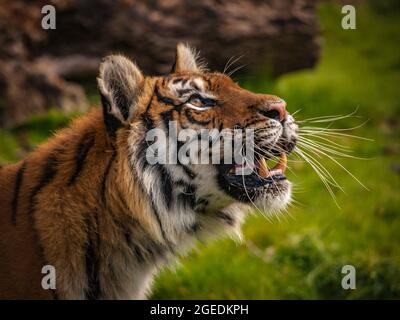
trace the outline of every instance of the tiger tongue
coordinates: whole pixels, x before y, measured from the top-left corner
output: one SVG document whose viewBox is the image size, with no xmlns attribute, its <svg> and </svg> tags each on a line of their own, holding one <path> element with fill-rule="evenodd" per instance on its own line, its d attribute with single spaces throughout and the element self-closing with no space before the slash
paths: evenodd
<svg viewBox="0 0 400 320">
<path fill-rule="evenodd" d="M 279 160 L 277 164 L 271 169 L 269 169 L 266 161 L 265 158 L 260 159 L 258 165 L 259 169 L 259 172 L 258 172 L 261 177 L 266 178 L 274 175 L 275 174 L 280 174 L 284 173 L 287 165 L 287 157 L 285 153 L 282 153 L 279 158 Z"/>
</svg>

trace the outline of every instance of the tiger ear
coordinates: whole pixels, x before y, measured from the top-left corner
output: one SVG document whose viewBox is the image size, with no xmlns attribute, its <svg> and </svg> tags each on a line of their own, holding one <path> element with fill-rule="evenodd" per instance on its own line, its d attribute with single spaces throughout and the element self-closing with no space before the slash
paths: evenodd
<svg viewBox="0 0 400 320">
<path fill-rule="evenodd" d="M 132 61 L 125 57 L 120 55 L 111 55 L 104 58 L 100 66 L 100 71 L 97 80 L 100 92 L 106 124 L 107 122 L 115 124 L 128 124 L 137 103 L 138 97 L 143 85 L 144 78 L 140 70 Z"/>
<path fill-rule="evenodd" d="M 183 72 L 187 71 L 192 72 L 199 72 L 204 71 L 205 67 L 203 62 L 199 62 L 199 58 L 198 54 L 195 49 L 194 49 L 189 46 L 182 43 L 178 43 L 176 50 L 175 61 L 171 72 Z"/>
</svg>

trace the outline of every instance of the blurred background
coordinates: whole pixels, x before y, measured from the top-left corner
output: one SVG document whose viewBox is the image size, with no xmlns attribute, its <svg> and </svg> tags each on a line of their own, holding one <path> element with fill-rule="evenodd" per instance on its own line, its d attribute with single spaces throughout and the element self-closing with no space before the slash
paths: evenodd
<svg viewBox="0 0 400 320">
<path fill-rule="evenodd" d="M 60 0 L 0 1 L 0 166 L 22 159 L 39 144 L 80 114 L 99 105 L 95 79 L 100 59 L 107 54 L 121 52 L 135 59 L 146 73 L 167 74 L 173 62 L 176 43 L 181 40 L 197 47 L 212 69 L 221 71 L 230 59 L 234 79 L 247 89 L 279 95 L 287 101 L 289 111 L 295 113 L 305 136 L 321 144 L 328 143 L 330 151 L 319 153 L 311 148 L 316 144 L 303 145 L 303 150 L 313 157 L 312 165 L 293 155 L 290 160 L 288 176 L 295 184 L 293 205 L 283 215 L 269 220 L 259 215 L 250 216 L 244 227 L 244 240 L 241 244 L 228 239 L 199 247 L 171 268 L 162 272 L 155 282 L 154 299 L 342 299 L 400 298 L 400 56 L 400 2 L 396 0 L 321 1 L 307 0 L 192 1 L 178 0 Z M 41 7 L 51 3 L 56 9 L 56 30 L 44 30 L 41 26 Z M 357 278 L 356 290 L 344 290 L 341 285 L 343 266 L 349 264 L 355 266 Z M 342 6 L 349 3 L 356 7 L 356 30 L 342 29 Z M 331 194 L 312 166 L 331 182 Z M 351 116 L 334 118 L 314 118 L 346 114 Z M 344 153 L 360 158 L 345 157 Z"/>
</svg>

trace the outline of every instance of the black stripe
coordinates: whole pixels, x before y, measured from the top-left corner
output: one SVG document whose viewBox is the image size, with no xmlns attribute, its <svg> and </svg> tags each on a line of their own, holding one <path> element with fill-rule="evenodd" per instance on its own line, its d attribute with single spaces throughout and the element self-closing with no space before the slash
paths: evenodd
<svg viewBox="0 0 400 320">
<path fill-rule="evenodd" d="M 153 167 L 158 171 L 158 176 L 160 176 L 162 193 L 164 197 L 164 202 L 169 210 L 170 206 L 171 208 L 172 198 L 172 183 L 170 174 L 164 166 L 159 164 L 155 164 Z M 138 146 L 138 150 L 137 154 L 143 157 L 146 153 L 147 144 L 145 140 Z M 143 172 L 149 164 L 147 161 L 139 161 L 142 164 L 141 169 Z M 131 159 L 127 160 L 131 163 Z M 133 155 L 130 155 L 130 158 L 132 158 Z"/>
<path fill-rule="evenodd" d="M 192 92 L 193 92 L 193 89 L 178 89 L 177 92 L 179 96 L 182 96 L 187 93 Z"/>
<path fill-rule="evenodd" d="M 164 112 L 160 114 L 161 117 L 163 121 L 166 131 L 167 135 L 169 132 L 169 124 L 172 120 L 172 110 L 170 110 L 165 112 Z"/>
<path fill-rule="evenodd" d="M 168 97 L 163 96 L 159 94 L 158 90 L 155 90 L 155 95 L 157 96 L 157 100 L 160 102 L 164 103 L 164 104 L 173 106 L 176 110 L 180 110 L 180 108 L 186 103 L 184 102 L 177 104 L 170 98 Z"/>
<path fill-rule="evenodd" d="M 41 244 L 39 235 L 37 234 L 37 230 L 35 227 L 36 223 L 34 214 L 36 205 L 36 195 L 47 185 L 52 181 L 55 176 L 57 172 L 58 159 L 55 155 L 63 151 L 62 150 L 56 149 L 47 159 L 38 184 L 36 186 L 31 192 L 30 197 L 30 207 L 29 211 L 32 225 L 36 232 L 36 237 L 40 252 L 40 256 L 43 262 L 43 266 L 47 264 L 42 244 Z M 58 296 L 56 290 L 51 290 L 54 299 L 58 299 Z"/>
<path fill-rule="evenodd" d="M 217 217 L 223 220 L 229 225 L 233 226 L 235 222 L 232 216 L 229 215 L 224 212 L 220 211 L 218 211 L 216 215 L 217 215 Z"/>
<path fill-rule="evenodd" d="M 203 198 L 199 198 L 196 202 L 196 211 L 203 213 L 205 213 L 206 210 L 209 204 L 209 201 L 207 199 Z"/>
<path fill-rule="evenodd" d="M 116 157 L 117 153 L 115 149 L 113 149 L 112 155 L 108 162 L 104 173 L 103 176 L 101 187 L 101 194 L 102 202 L 104 205 L 105 207 L 106 203 L 106 197 L 105 193 L 106 189 L 106 184 L 108 176 L 110 172 L 111 166 Z"/>
<path fill-rule="evenodd" d="M 128 156 L 128 160 L 130 164 L 132 163 L 132 159 L 135 159 L 137 165 L 137 170 L 136 168 L 132 165 L 131 164 L 131 169 L 132 173 L 134 173 L 138 170 L 139 172 L 143 172 L 149 165 L 147 161 L 145 156 L 148 145 L 146 140 L 142 139 L 139 143 L 139 144 L 136 151 L 134 152 L 130 152 Z"/>
<path fill-rule="evenodd" d="M 143 114 L 141 118 L 144 123 L 146 129 L 149 130 L 153 129 L 154 127 L 154 122 L 149 113 L 152 102 L 154 97 L 155 97 L 155 93 L 153 91 L 153 95 L 152 95 L 146 108 L 146 112 Z"/>
<path fill-rule="evenodd" d="M 169 248 L 165 246 L 155 242 L 152 238 L 146 237 L 139 241 L 131 237 L 132 231 L 125 228 L 125 234 L 126 242 L 132 253 L 135 257 L 138 262 L 142 264 L 148 262 L 153 262 L 162 258 L 169 249 Z M 137 226 L 145 234 L 147 234 L 138 223 L 137 221 L 133 221 L 133 224 Z"/>
<path fill-rule="evenodd" d="M 194 223 L 190 226 L 187 228 L 186 232 L 189 234 L 194 234 L 198 232 L 201 228 L 201 226 L 199 222 L 196 222 Z"/>
<path fill-rule="evenodd" d="M 43 188 L 51 182 L 55 176 L 57 172 L 58 158 L 54 155 L 58 152 L 54 152 L 55 154 L 51 154 L 47 159 L 43 169 L 42 174 L 39 180 L 39 182 L 36 186 L 32 191 L 30 195 L 30 213 L 33 214 L 35 210 L 36 201 L 35 198 L 36 196 L 41 190 Z"/>
<path fill-rule="evenodd" d="M 24 172 L 26 168 L 26 164 L 27 163 L 23 162 L 16 175 L 16 179 L 14 191 L 14 196 L 12 202 L 12 215 L 11 219 L 12 223 L 14 226 L 16 225 L 18 202 L 19 193 L 23 177 Z"/>
<path fill-rule="evenodd" d="M 189 178 L 194 179 L 196 176 L 196 174 L 187 166 L 179 162 L 178 163 L 178 164 L 189 177 Z"/>
<path fill-rule="evenodd" d="M 148 131 L 155 128 L 154 125 L 154 123 L 153 119 L 149 116 L 151 115 L 143 115 L 141 118 L 144 123 L 145 126 L 147 130 Z"/>
<path fill-rule="evenodd" d="M 156 95 L 157 93 L 157 98 L 159 102 L 163 102 L 165 104 L 174 106 L 178 106 L 178 105 L 174 103 L 174 101 L 170 98 L 163 96 L 161 96 L 157 91 Z"/>
<path fill-rule="evenodd" d="M 177 83 L 182 81 L 184 79 L 180 78 L 177 78 L 173 80 L 173 82 L 172 80 L 173 84 L 177 84 Z"/>
<path fill-rule="evenodd" d="M 156 206 L 152 197 L 150 197 L 151 199 L 151 205 L 155 216 L 158 224 L 161 231 L 162 236 L 165 242 L 169 243 L 167 239 L 168 239 L 165 232 L 164 228 L 163 228 L 161 220 L 160 215 L 156 207 Z"/>
<path fill-rule="evenodd" d="M 180 180 L 174 181 L 174 185 L 186 188 L 191 186 L 196 187 L 182 179 L 178 179 Z"/>
<path fill-rule="evenodd" d="M 173 187 L 171 177 L 165 166 L 161 165 L 155 165 L 159 173 L 162 192 L 163 197 L 167 208 L 170 209 L 172 203 L 172 199 Z"/>
<path fill-rule="evenodd" d="M 103 107 L 103 121 L 107 132 L 109 136 L 113 139 L 115 139 L 117 130 L 122 127 L 122 125 L 121 121 L 114 116 L 115 115 L 108 113 L 111 108 L 107 99 L 101 94 L 101 100 Z"/>
<path fill-rule="evenodd" d="M 75 171 L 68 181 L 67 185 L 70 186 L 73 184 L 80 174 L 84 165 L 87 155 L 94 143 L 94 137 L 91 133 L 87 133 L 80 142 L 77 148 L 75 157 L 76 161 Z"/>
<path fill-rule="evenodd" d="M 100 242 L 99 235 L 98 216 L 98 212 L 95 212 L 96 226 L 94 226 L 93 222 L 90 216 L 85 219 L 86 224 L 87 238 L 85 258 L 87 282 L 86 295 L 87 300 L 93 300 L 98 299 L 101 295 L 101 289 L 99 277 L 99 258 L 98 254 Z"/>
<path fill-rule="evenodd" d="M 156 94 L 155 90 L 152 94 L 152 96 L 150 98 L 148 105 L 147 105 L 145 114 L 148 114 L 151 106 L 152 104 L 152 102 Z"/>
<path fill-rule="evenodd" d="M 188 184 L 185 188 L 183 192 L 178 195 L 178 201 L 182 202 L 185 208 L 186 207 L 188 209 L 192 209 L 195 207 L 196 203 L 196 196 L 195 191 L 196 193 L 196 188 L 194 185 Z"/>
<path fill-rule="evenodd" d="M 147 142 L 144 138 L 139 145 L 136 153 L 129 153 L 128 157 L 128 161 L 131 167 L 131 172 L 137 179 L 140 183 L 141 190 L 144 195 L 146 195 L 145 188 L 142 181 L 137 174 L 131 160 L 135 157 L 137 162 L 140 166 L 141 171 L 144 171 L 149 164 L 145 159 L 146 149 L 148 147 Z M 149 113 L 153 98 L 159 94 L 155 91 L 150 99 L 148 104 L 146 108 L 146 111 L 142 119 L 147 130 L 154 128 L 154 122 Z M 150 200 L 153 213 L 159 227 L 162 237 L 168 246 L 169 242 L 164 229 L 163 230 L 161 219 L 158 211 L 154 202 L 153 198 L 149 195 Z M 172 248 L 169 249 L 172 251 Z"/>
<path fill-rule="evenodd" d="M 141 249 L 137 244 L 133 242 L 129 230 L 125 232 L 125 238 L 128 246 L 131 250 L 133 254 L 136 258 L 139 263 L 144 263 L 146 260 L 144 254 Z"/>
<path fill-rule="evenodd" d="M 265 120 L 259 119 L 254 119 L 248 122 L 246 122 L 246 127 L 256 124 L 260 123 L 265 124 Z"/>
<path fill-rule="evenodd" d="M 130 164 L 132 173 L 136 178 L 139 181 L 141 190 L 144 195 L 148 194 L 144 191 L 147 189 L 143 186 L 143 182 L 142 181 L 139 177 L 132 163 L 131 159 L 135 156 L 137 163 L 139 163 L 140 167 L 140 171 L 144 171 L 149 164 L 148 163 L 145 159 L 145 149 L 147 148 L 147 144 L 145 140 L 141 140 L 143 141 L 139 144 L 138 149 L 134 156 L 131 152 L 128 156 L 128 161 Z M 164 229 L 163 229 L 160 216 L 153 199 L 150 194 L 148 195 L 150 199 L 152 210 L 154 214 L 156 220 L 163 237 L 164 241 L 168 242 Z"/>
</svg>

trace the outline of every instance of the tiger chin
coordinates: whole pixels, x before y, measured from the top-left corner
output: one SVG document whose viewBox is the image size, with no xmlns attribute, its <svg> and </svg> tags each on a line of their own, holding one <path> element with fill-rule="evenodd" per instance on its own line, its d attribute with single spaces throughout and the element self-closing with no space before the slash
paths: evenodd
<svg viewBox="0 0 400 320">
<path fill-rule="evenodd" d="M 137 65 L 125 57 L 118 55 L 107 56 L 101 63 L 97 80 L 103 108 L 94 108 L 38 147 L 27 159 L 0 169 L 0 299 L 144 299 L 149 295 L 153 278 L 161 268 L 192 248 L 198 240 L 202 241 L 221 235 L 241 236 L 240 227 L 249 210 L 259 209 L 266 212 L 274 212 L 286 208 L 291 196 L 291 183 L 285 178 L 286 157 L 296 145 L 298 128 L 293 118 L 286 110 L 284 101 L 276 96 L 249 92 L 240 87 L 225 74 L 209 71 L 199 64 L 195 52 L 186 45 L 178 44 L 173 69 L 167 76 L 146 77 L 142 74 Z M 239 164 L 150 164 L 145 157 L 148 145 L 145 134 L 155 128 L 167 131 L 169 121 L 176 121 L 179 129 L 254 129 L 254 140 L 257 150 L 255 163 L 250 174 L 243 175 L 234 174 Z M 49 265 L 55 268 L 55 288 L 44 289 L 42 268 Z M 273 155 L 279 159 L 274 168 L 269 168 L 266 162 Z"/>
</svg>

